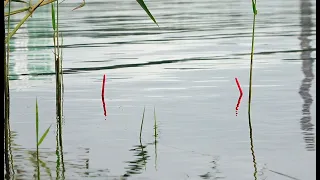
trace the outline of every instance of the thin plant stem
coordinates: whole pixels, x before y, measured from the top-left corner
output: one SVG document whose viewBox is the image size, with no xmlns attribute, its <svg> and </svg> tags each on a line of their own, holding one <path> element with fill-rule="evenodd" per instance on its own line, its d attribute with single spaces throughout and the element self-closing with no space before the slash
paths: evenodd
<svg viewBox="0 0 320 180">
<path fill-rule="evenodd" d="M 13 30 L 13 31 L 9 33 L 5 41 L 7 44 L 9 40 L 18 30 L 26 21 L 33 13 L 39 6 L 44 0 L 39 0 L 39 2 L 34 6 L 32 8 L 29 13 L 28 12 L 25 16 L 17 25 Z"/>
<path fill-rule="evenodd" d="M 31 7 L 26 7 L 13 11 L 6 13 L 5 12 L 5 16 L 8 16 L 9 14 L 12 15 L 18 14 L 22 12 L 29 11 Z M 50 4 L 58 0 L 47 0 L 49 1 L 42 2 L 39 6 L 39 7 L 42 6 Z"/>
<path fill-rule="evenodd" d="M 4 123 L 5 133 L 5 149 L 4 147 L 5 154 L 6 174 L 6 178 L 10 178 L 10 174 L 11 174 L 10 170 L 9 155 L 9 146 L 10 142 L 9 135 L 10 137 L 9 116 L 10 103 L 9 84 L 9 63 L 10 45 L 10 41 L 6 42 L 8 43 L 4 43 L 4 83 L 5 107 L 5 119 Z M 7 36 L 9 36 L 10 28 L 10 16 L 8 17 L 7 28 Z M 11 10 L 11 0 L 8 1 L 9 9 L 9 13 Z M 4 22 L 4 30 L 5 28 L 5 20 Z"/>
<path fill-rule="evenodd" d="M 141 122 L 140 131 L 140 135 L 139 138 L 140 136 L 140 140 L 141 142 L 142 133 L 143 125 L 145 113 L 145 106 L 144 108 Z"/>
<path fill-rule="evenodd" d="M 256 15 L 256 11 L 254 11 L 253 21 L 252 36 L 251 48 L 250 65 L 250 73 L 249 77 L 250 75 L 249 82 L 249 94 L 248 109 L 249 114 L 251 112 L 251 108 L 252 92 L 252 82 L 253 68 L 253 64 L 254 48 L 254 43 L 255 31 Z M 255 2 L 251 2 L 254 3 L 254 8 L 256 4 L 256 0 Z"/>
<path fill-rule="evenodd" d="M 40 180 L 40 172 L 39 157 L 39 144 L 38 146 L 39 138 L 39 120 L 38 107 L 38 103 L 36 99 L 36 151 L 37 167 L 37 179 Z"/>
<path fill-rule="evenodd" d="M 255 22 L 256 16 L 254 15 L 253 27 L 252 40 L 251 58 L 250 59 L 250 71 L 249 86 L 249 94 L 248 109 L 249 113 L 251 112 L 251 108 L 252 94 L 252 83 L 253 67 L 253 59 L 254 51 L 253 53 L 254 49 L 254 40 Z"/>
<path fill-rule="evenodd" d="M 253 18 L 252 37 L 251 49 L 250 64 L 249 90 L 248 109 L 249 128 L 250 140 L 251 151 L 253 160 L 254 171 L 253 175 L 255 179 L 256 180 L 257 180 L 257 168 L 255 155 L 254 151 L 253 136 L 253 130 L 251 120 L 251 109 L 252 91 L 252 83 L 253 69 L 253 65 L 254 47 L 255 27 L 257 11 L 256 8 L 256 0 L 252 0 L 253 14 L 254 14 Z"/>
</svg>

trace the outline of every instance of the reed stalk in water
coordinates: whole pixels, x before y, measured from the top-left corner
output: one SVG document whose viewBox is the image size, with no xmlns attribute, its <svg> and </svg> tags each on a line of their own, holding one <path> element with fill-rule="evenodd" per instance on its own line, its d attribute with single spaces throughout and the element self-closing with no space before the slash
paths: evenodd
<svg viewBox="0 0 320 180">
<path fill-rule="evenodd" d="M 51 125 L 49 126 L 39 140 L 39 119 L 38 102 L 36 98 L 36 151 L 37 167 L 37 179 L 40 180 L 40 167 L 39 162 L 40 164 L 39 155 L 39 147 L 43 141 L 46 137 L 51 127 Z"/>
<path fill-rule="evenodd" d="M 255 29 L 256 17 L 257 13 L 256 4 L 256 0 L 252 0 L 253 18 L 252 37 L 251 49 L 250 64 L 249 90 L 248 110 L 249 129 L 250 137 L 250 142 L 251 150 L 253 161 L 254 171 L 253 175 L 255 179 L 256 180 L 257 178 L 257 169 L 256 160 L 254 152 L 253 137 L 252 125 L 251 120 L 251 108 L 252 90 L 252 80 L 253 64 L 254 46 Z"/>
<path fill-rule="evenodd" d="M 7 25 L 7 34 L 8 42 L 4 44 L 4 83 L 5 109 L 4 127 L 5 133 L 5 147 L 4 147 L 6 171 L 6 178 L 9 178 L 11 173 L 10 170 L 9 148 L 10 141 L 9 143 L 10 129 L 9 125 L 10 103 L 9 84 L 9 66 L 10 46 L 10 39 L 9 35 L 10 29 L 10 16 L 8 16 Z M 11 10 L 11 0 L 8 1 L 8 5 L 9 13 Z M 5 32 L 5 22 L 4 20 L 4 25 L 3 27 Z M 4 33 L 4 36 L 5 38 L 5 34 Z"/>
</svg>

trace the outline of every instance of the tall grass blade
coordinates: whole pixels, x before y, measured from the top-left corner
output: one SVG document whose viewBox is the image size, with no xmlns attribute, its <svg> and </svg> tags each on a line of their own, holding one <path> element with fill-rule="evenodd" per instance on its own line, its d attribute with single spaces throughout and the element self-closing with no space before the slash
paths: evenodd
<svg viewBox="0 0 320 180">
<path fill-rule="evenodd" d="M 144 108 L 141 122 L 140 132 L 140 136 L 138 137 L 140 137 L 140 141 L 141 141 L 142 133 L 143 125 L 145 114 L 145 106 Z"/>
<path fill-rule="evenodd" d="M 36 149 L 37 165 L 37 179 L 40 180 L 40 173 L 39 158 L 39 150 L 38 141 L 39 135 L 38 137 L 39 127 L 39 121 L 38 106 L 38 102 L 36 98 Z"/>
<path fill-rule="evenodd" d="M 148 15 L 153 22 L 159 27 L 159 26 L 155 19 L 144 2 L 143 0 L 136 0 Z"/>
<path fill-rule="evenodd" d="M 55 14 L 54 3 L 51 3 L 51 7 L 52 17 L 52 27 L 55 32 L 56 29 L 55 16 Z"/>
<path fill-rule="evenodd" d="M 253 18 L 252 37 L 251 49 L 250 64 L 249 91 L 248 110 L 248 119 L 249 123 L 250 139 L 251 150 L 253 161 L 254 171 L 253 175 L 255 180 L 257 180 L 257 168 L 256 159 L 254 151 L 253 136 L 253 130 L 251 120 L 251 108 L 252 90 L 252 84 L 253 68 L 253 64 L 254 46 L 255 29 L 256 17 L 257 13 L 256 6 L 256 0 L 252 0 L 253 14 Z"/>
<path fill-rule="evenodd" d="M 10 118 L 10 101 L 9 80 L 9 67 L 10 47 L 10 38 L 8 38 L 8 42 L 3 46 L 4 48 L 4 83 L 5 87 L 4 91 L 5 101 L 4 100 L 5 107 L 4 124 L 5 132 L 4 136 L 5 140 L 4 144 L 5 144 L 4 150 L 5 160 L 4 158 L 5 166 L 5 173 L 6 171 L 5 178 L 8 179 L 13 178 L 14 176 L 13 160 L 12 155 L 11 145 L 11 141 Z M 10 27 L 10 16 L 8 16 L 7 23 L 7 37 L 9 37 Z M 11 10 L 11 1 L 13 0 L 9 0 L 5 2 L 5 6 L 6 6 L 8 2 L 9 7 L 8 8 L 10 14 Z M 5 19 L 4 22 L 3 27 L 4 33 L 5 31 Z M 4 34 L 5 37 L 5 33 Z"/>
<path fill-rule="evenodd" d="M 251 48 L 250 64 L 249 87 L 249 94 L 248 109 L 248 113 L 252 112 L 251 111 L 251 107 L 252 91 L 252 84 L 253 64 L 254 48 L 254 44 L 255 30 L 256 16 L 255 12 L 253 18 L 252 37 Z M 256 0 L 254 1 L 252 0 L 253 6 L 256 7 Z"/>
<path fill-rule="evenodd" d="M 39 130 L 39 119 L 38 106 L 38 102 L 36 98 L 36 141 L 38 145 L 38 139 L 39 135 L 38 137 L 39 132 L 38 134 Z"/>
<path fill-rule="evenodd" d="M 41 137 L 37 145 L 40 146 L 43 141 L 47 135 L 51 127 L 51 125 L 50 125 L 45 132 Z"/>
<path fill-rule="evenodd" d="M 63 70 L 63 56 L 62 52 L 63 48 L 60 48 L 60 56 L 59 54 L 60 60 L 60 72 L 61 88 L 61 115 L 63 118 L 63 110 L 64 94 L 64 85 Z M 62 33 L 60 33 L 61 35 L 61 46 L 63 46 L 63 37 Z"/>
<path fill-rule="evenodd" d="M 256 2 L 255 0 L 252 0 L 252 6 L 254 15 L 257 15 Z"/>
</svg>

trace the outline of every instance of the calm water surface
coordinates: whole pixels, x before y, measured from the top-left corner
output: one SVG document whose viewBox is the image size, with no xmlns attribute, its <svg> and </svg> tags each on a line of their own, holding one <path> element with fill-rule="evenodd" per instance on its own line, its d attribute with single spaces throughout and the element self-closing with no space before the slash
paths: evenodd
<svg viewBox="0 0 320 180">
<path fill-rule="evenodd" d="M 239 180 L 263 179 L 284 180 L 289 179 L 316 180 L 316 146 L 315 142 L 316 124 L 316 78 L 316 0 L 257 1 L 258 12 L 256 30 L 252 109 L 253 149 L 250 142 L 247 111 L 252 19 L 251 1 L 167 0 L 151 0 L 145 1 L 161 27 L 156 27 L 134 0 L 122 1 L 112 0 L 108 1 L 96 0 L 88 1 L 83 9 L 71 11 L 83 1 L 64 1 L 60 7 L 60 30 L 63 34 L 64 97 L 63 160 L 56 153 L 55 84 L 51 16 L 50 6 L 41 8 L 18 32 L 12 42 L 10 67 L 11 91 L 11 150 L 15 179 L 32 179 L 36 171 L 35 158 L 35 99 L 38 98 L 41 134 L 52 123 L 52 128 L 40 149 L 42 179 L 148 179 L 152 180 L 215 179 Z M 102 74 L 107 74 L 106 91 L 107 117 L 104 117 L 101 99 Z M 239 95 L 234 77 L 239 79 L 244 93 L 237 116 L 235 110 Z M 158 144 L 154 145 L 153 111 L 155 106 L 158 128 Z M 141 144 L 139 140 L 140 124 L 144 106 L 146 110 Z M 16 24 L 24 15 L 14 15 L 11 20 Z"/>
</svg>

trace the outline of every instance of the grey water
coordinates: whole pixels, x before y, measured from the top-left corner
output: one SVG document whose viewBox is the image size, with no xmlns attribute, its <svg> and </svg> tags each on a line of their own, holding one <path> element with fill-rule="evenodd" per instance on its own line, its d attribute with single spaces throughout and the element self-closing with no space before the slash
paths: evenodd
<svg viewBox="0 0 320 180">
<path fill-rule="evenodd" d="M 10 65 L 10 101 L 11 153 L 12 179 L 33 179 L 36 173 L 35 156 L 35 102 L 37 97 L 39 105 L 40 131 L 41 135 L 52 123 L 50 132 L 40 147 L 41 179 L 146 179 L 155 180 L 212 179 L 241 180 L 262 179 L 282 180 L 291 179 L 316 180 L 316 78 L 316 0 L 257 1 L 255 45 L 251 115 L 252 131 L 252 142 L 249 135 L 248 120 L 248 96 L 250 57 L 253 15 L 251 1 L 167 0 L 158 1 L 152 0 L 145 1 L 158 23 L 159 28 L 151 21 L 135 0 L 122 1 L 114 0 L 107 1 L 97 0 L 86 1 L 85 7 L 71 11 L 83 2 L 66 0 L 59 7 L 59 28 L 63 37 L 64 94 L 63 99 L 63 161 L 57 157 L 56 148 L 55 82 L 51 11 L 50 6 L 44 6 L 38 9 L 11 40 Z M 105 97 L 107 114 L 105 118 L 101 98 L 102 78 L 106 74 Z M 243 92 L 237 115 L 235 110 L 240 95 L 234 78 L 240 81 Z M 141 143 L 139 139 L 140 124 L 144 106 L 146 110 Z M 154 135 L 154 107 L 156 112 L 158 136 L 156 146 Z M 24 14 L 11 16 L 12 27 L 22 19 Z M 61 170 L 58 165 L 63 163 L 65 171 Z M 13 5 L 13 9 L 20 7 Z"/>
</svg>

